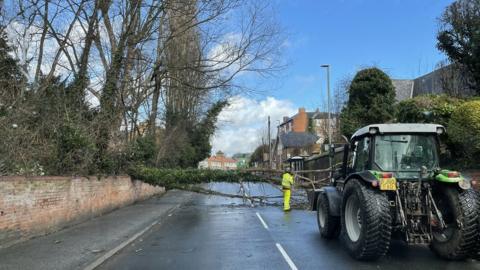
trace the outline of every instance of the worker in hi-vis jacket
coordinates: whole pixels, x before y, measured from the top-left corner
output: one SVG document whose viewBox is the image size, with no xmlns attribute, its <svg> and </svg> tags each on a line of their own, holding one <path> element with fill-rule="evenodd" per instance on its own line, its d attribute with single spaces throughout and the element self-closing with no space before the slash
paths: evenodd
<svg viewBox="0 0 480 270">
<path fill-rule="evenodd" d="M 284 196 L 284 211 L 290 211 L 290 205 L 291 189 L 294 183 L 294 178 L 292 174 L 291 173 L 290 168 L 287 167 L 285 171 L 282 176 L 282 188 Z"/>
</svg>

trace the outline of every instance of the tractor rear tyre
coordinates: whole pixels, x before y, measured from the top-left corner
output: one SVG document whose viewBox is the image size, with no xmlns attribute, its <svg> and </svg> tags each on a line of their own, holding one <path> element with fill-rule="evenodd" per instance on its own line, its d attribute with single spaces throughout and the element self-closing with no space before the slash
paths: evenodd
<svg viewBox="0 0 480 270">
<path fill-rule="evenodd" d="M 475 252 L 479 237 L 478 224 L 478 216 L 479 206 L 477 194 L 474 190 L 460 190 L 454 186 L 441 185 L 435 188 L 433 195 L 436 203 L 441 213 L 446 224 L 446 229 L 433 231 L 433 238 L 430 248 L 440 257 L 451 260 L 462 260 L 471 257 Z"/>
<path fill-rule="evenodd" d="M 327 194 L 323 192 L 318 195 L 317 204 L 317 222 L 321 236 L 324 238 L 329 239 L 337 238 L 340 233 L 340 217 L 332 215 L 330 208 L 330 203 Z"/>
<path fill-rule="evenodd" d="M 368 188 L 358 180 L 352 179 L 346 184 L 342 201 L 341 219 L 342 231 L 342 237 L 350 253 L 355 259 L 362 260 L 375 260 L 386 254 L 389 248 L 390 244 L 392 228 L 392 220 L 389 203 L 386 194 L 377 190 L 373 190 Z"/>
<path fill-rule="evenodd" d="M 479 207 L 477 215 L 477 230 L 479 233 L 479 235 L 477 237 L 476 246 L 473 251 L 471 255 L 472 258 L 478 261 L 480 261 L 480 201 L 479 202 L 478 208 Z M 478 191 L 475 191 L 476 195 L 478 199 L 477 201 L 480 200 L 480 199 L 480 195 Z"/>
</svg>

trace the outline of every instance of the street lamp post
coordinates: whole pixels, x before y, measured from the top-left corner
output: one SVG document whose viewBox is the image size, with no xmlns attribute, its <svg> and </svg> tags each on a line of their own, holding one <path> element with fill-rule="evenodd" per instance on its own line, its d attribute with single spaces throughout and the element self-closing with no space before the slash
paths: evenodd
<svg viewBox="0 0 480 270">
<path fill-rule="evenodd" d="M 326 64 L 325 65 L 321 65 L 322 68 L 326 68 L 327 74 L 327 102 L 328 120 L 328 135 L 329 147 L 332 143 L 332 139 L 331 120 L 331 114 L 330 90 L 330 65 Z"/>
<path fill-rule="evenodd" d="M 332 139 L 331 120 L 331 112 L 330 107 L 331 109 L 330 102 L 330 65 L 328 64 L 324 64 L 320 66 L 323 68 L 326 68 L 327 74 L 327 101 L 328 121 L 328 139 L 329 145 L 328 149 L 330 153 L 331 153 L 333 144 Z M 329 153 L 330 158 L 329 159 L 329 163 L 331 169 L 332 167 L 332 159 L 331 154 L 330 154 Z"/>
</svg>

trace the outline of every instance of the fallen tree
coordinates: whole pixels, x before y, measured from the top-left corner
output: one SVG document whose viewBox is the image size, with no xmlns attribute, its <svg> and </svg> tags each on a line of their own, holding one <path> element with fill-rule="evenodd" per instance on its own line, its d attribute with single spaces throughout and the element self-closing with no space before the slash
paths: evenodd
<svg viewBox="0 0 480 270">
<path fill-rule="evenodd" d="M 256 204 L 269 205 L 280 205 L 281 201 L 272 202 L 272 199 L 281 199 L 283 195 L 252 195 L 246 185 L 252 183 L 265 183 L 271 185 L 281 193 L 281 174 L 284 172 L 280 170 L 260 169 L 234 170 L 230 171 L 205 169 L 174 169 L 154 168 L 142 166 L 138 166 L 130 168 L 129 173 L 132 178 L 140 180 L 150 184 L 164 186 L 167 190 L 172 189 L 179 189 L 214 196 L 221 196 L 231 198 L 241 199 L 252 207 Z M 295 178 L 297 179 L 294 190 L 303 191 L 323 185 L 329 178 L 314 181 L 294 171 Z M 204 184 L 214 182 L 238 183 L 239 189 L 237 193 L 225 193 L 211 188 Z M 297 192 L 297 198 L 292 197 L 292 205 L 297 208 L 305 208 L 305 200 L 300 199 L 305 195 Z"/>
<path fill-rule="evenodd" d="M 129 174 L 132 178 L 140 180 L 153 185 L 159 185 L 164 187 L 167 189 L 184 189 L 185 186 L 213 182 L 229 182 L 240 183 L 241 181 L 256 182 L 269 182 L 273 181 L 246 171 L 233 170 L 231 171 L 218 170 L 200 169 L 176 169 L 154 168 L 142 166 L 130 167 Z"/>
</svg>

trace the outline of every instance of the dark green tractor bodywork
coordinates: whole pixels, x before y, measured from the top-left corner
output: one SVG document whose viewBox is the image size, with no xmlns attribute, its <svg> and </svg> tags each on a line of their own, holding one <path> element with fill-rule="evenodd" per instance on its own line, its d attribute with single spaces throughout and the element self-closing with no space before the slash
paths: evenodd
<svg viewBox="0 0 480 270">
<path fill-rule="evenodd" d="M 369 230 L 362 232 L 367 234 L 360 237 L 359 227 L 368 226 L 367 222 L 374 222 L 369 226 L 380 226 L 388 236 L 398 235 L 409 244 L 430 244 L 433 250 L 442 257 L 449 259 L 458 259 L 467 258 L 475 250 L 474 246 L 480 236 L 477 227 L 480 204 L 478 203 L 477 194 L 472 188 L 472 183 L 458 172 L 440 168 L 439 160 L 440 148 L 439 135 L 445 132 L 444 126 L 433 124 L 379 124 L 367 126 L 355 132 L 349 143 L 343 146 L 344 152 L 342 166 L 338 169 L 332 168 L 330 185 L 314 191 L 311 195 L 312 209 L 317 211 L 317 221 L 328 216 L 329 224 L 341 224 L 342 234 L 350 239 L 347 246 L 355 258 L 362 259 L 377 258 L 373 249 L 370 255 L 361 255 L 363 248 L 368 248 L 369 244 L 361 248 L 355 239 L 358 235 L 361 242 L 364 237 L 370 237 L 368 241 L 380 241 L 378 245 L 383 244 L 382 239 L 376 240 L 375 235 L 368 235 Z M 354 221 L 365 214 L 367 210 L 380 218 L 373 220 Z M 323 222 L 318 222 L 322 236 L 329 237 L 327 227 L 320 226 Z M 377 222 L 384 222 L 381 226 Z"/>
</svg>

